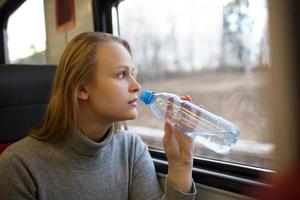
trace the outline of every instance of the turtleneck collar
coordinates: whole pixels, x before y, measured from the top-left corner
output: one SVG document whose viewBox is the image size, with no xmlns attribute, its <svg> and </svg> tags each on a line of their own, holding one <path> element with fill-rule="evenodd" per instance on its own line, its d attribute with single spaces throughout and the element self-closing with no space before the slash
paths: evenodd
<svg viewBox="0 0 300 200">
<path fill-rule="evenodd" d="M 78 132 L 68 134 L 66 135 L 65 140 L 72 148 L 80 154 L 85 156 L 92 157 L 98 155 L 101 149 L 109 143 L 113 137 L 114 129 L 113 124 L 108 130 L 105 135 L 105 139 L 100 142 L 96 142 L 90 139 L 86 136 L 79 130 L 76 131 Z"/>
</svg>

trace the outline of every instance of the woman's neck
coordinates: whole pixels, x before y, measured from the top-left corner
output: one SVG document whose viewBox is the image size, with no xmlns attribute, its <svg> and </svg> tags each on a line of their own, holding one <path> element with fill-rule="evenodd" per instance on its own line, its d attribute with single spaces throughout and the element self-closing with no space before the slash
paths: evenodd
<svg viewBox="0 0 300 200">
<path fill-rule="evenodd" d="M 77 126 L 80 131 L 90 139 L 96 142 L 101 142 L 106 136 L 106 134 L 108 130 L 112 125 L 114 123 L 103 120 L 100 119 L 92 113 L 85 109 L 81 109 L 81 111 L 77 113 L 77 119 L 76 117 L 77 122 Z"/>
<path fill-rule="evenodd" d="M 96 142 L 100 142 L 104 140 L 106 136 L 106 134 L 111 125 L 101 126 L 101 124 L 99 123 L 95 124 L 91 123 L 78 123 L 79 127 L 78 127 L 80 131 L 90 139 Z"/>
</svg>

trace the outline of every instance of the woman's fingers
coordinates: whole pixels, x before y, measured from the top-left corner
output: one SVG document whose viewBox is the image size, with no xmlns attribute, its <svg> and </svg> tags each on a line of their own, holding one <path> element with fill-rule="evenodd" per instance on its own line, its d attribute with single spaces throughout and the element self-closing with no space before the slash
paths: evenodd
<svg viewBox="0 0 300 200">
<path fill-rule="evenodd" d="M 179 97 L 183 100 L 184 100 L 188 101 L 192 103 L 192 99 L 191 96 L 187 95 L 186 95 Z M 204 106 L 202 105 L 198 105 L 202 108 L 204 108 Z"/>
<path fill-rule="evenodd" d="M 180 97 L 182 100 L 186 100 L 187 101 L 192 102 L 192 100 L 190 96 L 189 95 L 185 95 Z"/>
<path fill-rule="evenodd" d="M 176 124 L 174 128 L 174 133 L 173 133 L 177 139 L 185 142 L 189 142 L 193 141 L 193 138 L 189 137 L 189 136 L 182 132 L 182 127 L 181 129 L 178 125 L 178 128 Z"/>
<path fill-rule="evenodd" d="M 173 134 L 178 144 L 179 148 L 180 149 L 178 153 L 179 153 L 178 157 L 179 157 L 183 165 L 192 163 L 193 157 L 192 159 L 193 153 L 193 138 L 190 137 L 183 133 L 180 129 L 175 126 L 173 129 Z"/>
</svg>

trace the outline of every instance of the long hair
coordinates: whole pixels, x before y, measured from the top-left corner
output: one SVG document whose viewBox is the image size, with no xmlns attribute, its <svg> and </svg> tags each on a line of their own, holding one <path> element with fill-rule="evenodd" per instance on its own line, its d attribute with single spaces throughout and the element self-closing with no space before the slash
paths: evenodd
<svg viewBox="0 0 300 200">
<path fill-rule="evenodd" d="M 61 138 L 69 131 L 74 132 L 76 129 L 76 111 L 78 108 L 78 99 L 77 101 L 76 91 L 80 84 L 93 80 L 93 74 L 95 71 L 97 65 L 97 61 L 96 57 L 97 47 L 103 43 L 110 42 L 117 42 L 123 45 L 131 55 L 131 50 L 127 41 L 106 33 L 94 32 L 86 32 L 78 35 L 70 41 L 64 50 L 57 67 L 50 98 L 47 108 L 42 121 L 41 127 L 31 132 L 30 135 L 35 138 L 41 140 L 46 140 L 52 138 Z M 115 129 L 119 128 L 120 124 L 116 122 L 114 125 Z"/>
</svg>

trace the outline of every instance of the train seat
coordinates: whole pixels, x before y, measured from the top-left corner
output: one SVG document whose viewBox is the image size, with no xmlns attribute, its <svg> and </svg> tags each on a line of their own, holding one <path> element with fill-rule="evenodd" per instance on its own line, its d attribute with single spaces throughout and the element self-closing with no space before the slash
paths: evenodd
<svg viewBox="0 0 300 200">
<path fill-rule="evenodd" d="M 48 101 L 51 88 L 55 73 L 56 67 L 53 65 L 38 65 L 4 64 L 0 64 L 0 90 L 1 94 L 0 103 L 0 154 L 6 147 L 24 137 L 30 130 L 39 126 Z"/>
</svg>

